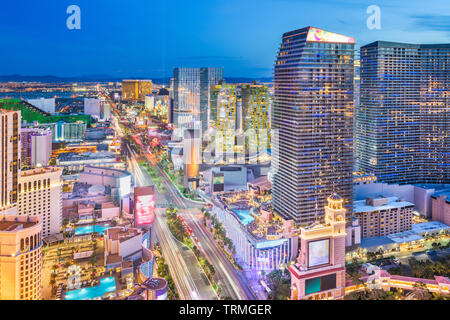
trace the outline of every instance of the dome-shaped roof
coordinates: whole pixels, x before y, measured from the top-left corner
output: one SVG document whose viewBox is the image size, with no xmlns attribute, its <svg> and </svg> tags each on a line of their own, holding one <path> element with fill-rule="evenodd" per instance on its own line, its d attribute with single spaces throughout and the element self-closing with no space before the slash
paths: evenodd
<svg viewBox="0 0 450 320">
<path fill-rule="evenodd" d="M 335 192 L 336 193 L 334 193 L 328 197 L 330 198 L 328 199 L 335 201 L 339 201 L 343 199 Z"/>
<path fill-rule="evenodd" d="M 105 193 L 105 187 L 102 185 L 92 185 L 88 190 L 89 195 L 100 195 Z"/>
<path fill-rule="evenodd" d="M 161 88 L 158 93 L 158 95 L 162 96 L 167 95 L 169 95 L 169 91 L 165 88 Z"/>
</svg>

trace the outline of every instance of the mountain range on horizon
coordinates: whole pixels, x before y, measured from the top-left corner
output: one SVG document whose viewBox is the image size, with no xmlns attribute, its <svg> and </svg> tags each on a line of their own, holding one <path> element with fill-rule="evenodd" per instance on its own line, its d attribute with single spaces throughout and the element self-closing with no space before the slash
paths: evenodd
<svg viewBox="0 0 450 320">
<path fill-rule="evenodd" d="M 145 77 L 117 77 L 101 74 L 88 75 L 65 77 L 50 75 L 35 76 L 29 75 L 11 74 L 13 75 L 0 75 L 0 82 L 31 82 L 54 83 L 83 82 L 119 82 L 126 79 L 147 79 L 152 80 L 153 83 L 158 84 L 170 84 L 170 77 L 159 78 Z M 274 78 L 270 77 L 255 78 L 247 77 L 225 77 L 225 81 L 229 83 L 249 83 L 253 81 L 266 82 L 272 82 Z"/>
</svg>

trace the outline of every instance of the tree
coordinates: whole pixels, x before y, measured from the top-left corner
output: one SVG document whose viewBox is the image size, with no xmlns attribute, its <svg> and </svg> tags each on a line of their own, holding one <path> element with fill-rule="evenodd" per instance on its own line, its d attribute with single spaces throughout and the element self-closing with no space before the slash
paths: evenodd
<svg viewBox="0 0 450 320">
<path fill-rule="evenodd" d="M 426 286 L 426 284 L 420 281 L 418 281 L 413 284 L 413 293 L 416 299 L 419 300 L 428 300 L 432 297 L 429 291 Z"/>
<path fill-rule="evenodd" d="M 274 270 L 268 274 L 266 278 L 268 282 L 268 286 L 269 286 L 271 290 L 268 296 L 269 300 L 287 300 L 290 295 L 290 282 L 289 273 L 285 277 L 280 270 Z"/>
</svg>

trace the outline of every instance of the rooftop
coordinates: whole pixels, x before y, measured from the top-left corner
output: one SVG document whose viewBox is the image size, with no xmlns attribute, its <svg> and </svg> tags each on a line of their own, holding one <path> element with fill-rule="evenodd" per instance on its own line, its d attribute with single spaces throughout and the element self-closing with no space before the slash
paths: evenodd
<svg viewBox="0 0 450 320">
<path fill-rule="evenodd" d="M 21 177 L 25 177 L 37 175 L 42 174 L 46 174 L 60 171 L 62 174 L 62 168 L 58 167 L 40 167 L 36 168 L 28 170 L 22 170 L 21 173 Z"/>
<path fill-rule="evenodd" d="M 123 242 L 135 237 L 141 234 L 140 230 L 135 228 L 115 227 L 111 227 L 111 228 L 105 230 L 105 237 L 106 237 L 111 240 L 116 241 Z"/>
<path fill-rule="evenodd" d="M 450 201 L 449 197 L 450 199 L 450 189 L 443 189 L 436 191 L 433 195 L 432 193 L 432 197 L 436 198 L 443 197 L 447 197 Z"/>
<path fill-rule="evenodd" d="M 445 224 L 438 221 L 430 221 L 432 222 L 421 223 L 412 225 L 412 230 L 416 233 L 421 233 L 437 231 L 449 229 L 450 227 Z"/>
<path fill-rule="evenodd" d="M 395 243 L 391 239 L 386 236 L 379 236 L 377 237 L 365 238 L 361 239 L 361 245 L 359 245 L 363 248 L 377 247 L 387 245 Z"/>
<path fill-rule="evenodd" d="M 70 199 L 79 198 L 83 198 L 89 196 L 96 196 L 100 194 L 98 192 L 94 194 L 93 192 L 96 191 L 91 189 L 92 185 L 90 184 L 79 182 L 75 182 L 73 185 L 72 193 L 66 195 Z M 111 193 L 111 187 L 107 186 L 102 186 L 104 189 L 104 195 L 110 195 Z"/>
<path fill-rule="evenodd" d="M 367 205 L 366 200 L 362 200 L 354 201 L 353 204 L 353 213 L 363 213 L 376 211 L 387 210 L 406 207 L 410 206 L 414 207 L 414 204 L 406 201 L 398 201 L 398 197 L 388 197 L 388 204 L 384 205 L 376 206 Z"/>
<path fill-rule="evenodd" d="M 145 186 L 143 187 L 135 187 L 134 190 L 134 195 L 137 196 L 153 195 L 154 193 L 154 187 L 152 186 Z"/>
<path fill-rule="evenodd" d="M 58 160 L 61 161 L 79 161 L 97 159 L 115 159 L 117 155 L 115 153 L 111 152 L 90 152 L 80 153 L 70 152 L 68 153 L 62 153 L 58 155 Z"/>
<path fill-rule="evenodd" d="M 393 241 L 393 242 L 398 244 L 410 242 L 415 241 L 423 240 L 423 237 L 419 235 L 414 231 L 412 230 L 402 232 L 388 235 L 387 237 Z"/>
<path fill-rule="evenodd" d="M 31 227 L 39 223 L 39 221 L 37 217 L 22 216 L 14 215 L 0 215 L 0 231 L 7 232 L 16 232 L 22 229 L 30 228 Z"/>
</svg>

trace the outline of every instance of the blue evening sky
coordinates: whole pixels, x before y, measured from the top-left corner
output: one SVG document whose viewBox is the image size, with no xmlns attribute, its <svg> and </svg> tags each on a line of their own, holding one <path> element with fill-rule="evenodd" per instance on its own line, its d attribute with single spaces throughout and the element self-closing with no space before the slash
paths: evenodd
<svg viewBox="0 0 450 320">
<path fill-rule="evenodd" d="M 103 74 L 120 77 L 161 77 L 171 75 L 173 67 L 222 66 L 226 77 L 264 77 L 272 75 L 272 69 L 281 36 L 285 32 L 310 25 L 354 37 L 358 46 L 379 40 L 419 43 L 450 43 L 450 0 L 444 0 L 271 0 L 41 0 L 2 0 L 0 4 L 0 75 L 10 74 L 72 76 Z M 81 30 L 68 30 L 66 26 L 66 9 L 71 3 L 81 7 Z M 378 5 L 381 9 L 381 30 L 369 30 L 366 25 L 367 15 L 366 10 L 369 5 Z"/>
</svg>

